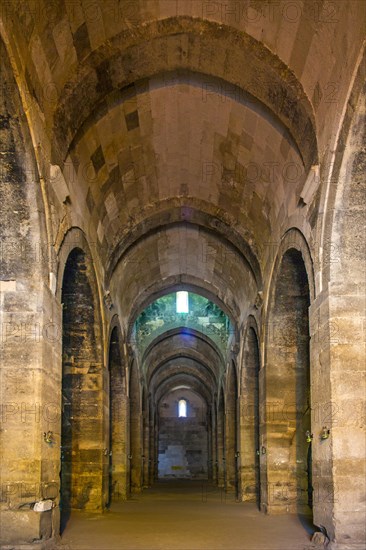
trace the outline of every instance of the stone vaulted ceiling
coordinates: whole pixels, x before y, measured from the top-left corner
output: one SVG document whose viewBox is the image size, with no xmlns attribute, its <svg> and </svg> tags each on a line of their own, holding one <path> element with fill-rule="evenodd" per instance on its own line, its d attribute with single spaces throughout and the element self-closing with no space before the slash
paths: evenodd
<svg viewBox="0 0 366 550">
<path fill-rule="evenodd" d="M 58 250 L 69 227 L 78 227 L 86 234 L 103 287 L 109 290 L 126 334 L 140 311 L 163 294 L 183 288 L 210 298 L 230 316 L 236 329 L 241 327 L 250 313 L 261 304 L 264 280 L 269 280 L 273 258 L 271 244 L 278 243 L 289 228 L 296 226 L 310 239 L 319 206 L 319 196 L 315 194 L 312 204 L 303 200 L 303 189 L 311 167 L 317 165 L 332 141 L 333 95 L 340 99 L 346 95 L 348 78 L 363 34 L 356 28 L 351 42 L 345 21 L 353 21 L 360 9 L 356 3 L 339 8 L 339 22 L 321 1 L 288 6 L 253 1 L 222 3 L 181 0 L 137 0 L 133 2 L 91 2 L 62 0 L 55 2 L 13 2 L 5 5 L 3 32 L 21 93 L 32 121 L 30 130 L 40 158 L 46 151 L 52 162 L 47 190 L 49 206 L 46 216 L 52 240 Z M 160 348 L 180 336 L 168 333 Z M 41 177 L 47 177 L 47 168 L 38 163 Z M 341 54 L 346 47 L 348 51 L 348 66 Z M 325 120 L 323 97 L 329 98 Z M 326 34 L 335 28 L 332 40 Z"/>
</svg>

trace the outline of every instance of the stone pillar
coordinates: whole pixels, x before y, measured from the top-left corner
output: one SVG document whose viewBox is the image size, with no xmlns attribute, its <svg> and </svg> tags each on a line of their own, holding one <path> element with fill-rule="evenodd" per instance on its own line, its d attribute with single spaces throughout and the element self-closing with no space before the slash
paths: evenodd
<svg viewBox="0 0 366 550">
<path fill-rule="evenodd" d="M 139 374 L 139 367 L 133 356 L 131 356 L 129 375 L 129 410 L 130 414 L 129 421 L 129 427 L 130 431 L 129 435 L 130 445 L 129 457 L 130 463 L 130 485 L 131 493 L 137 493 L 141 492 L 142 488 L 143 473 L 142 468 L 143 442 L 143 422 L 141 402 L 141 382 Z"/>
<path fill-rule="evenodd" d="M 61 418 L 61 307 L 46 285 L 34 286 L 32 291 L 16 292 L 15 286 L 4 285 L 1 291 L 1 325 L 3 329 L 1 345 L 1 388 L 2 392 L 1 443 L 1 489 L 2 493 L 1 512 L 1 543 L 19 545 L 47 539 L 59 535 L 60 448 Z M 51 500 L 53 508 L 43 512 L 37 512 L 32 509 L 33 504 L 41 500 Z M 11 310 L 7 311 L 7 304 L 12 304 Z M 42 309 L 38 311 L 38 304 L 42 304 Z"/>
<path fill-rule="evenodd" d="M 219 487 L 225 487 L 225 463 L 224 440 L 224 413 L 219 409 L 218 413 L 217 422 L 217 462 L 218 460 L 217 469 L 217 483 Z"/>
<path fill-rule="evenodd" d="M 211 428 L 212 424 L 211 413 L 210 409 L 208 407 L 206 421 L 206 425 L 208 426 L 207 433 L 207 476 L 208 480 L 212 480 L 212 435 Z"/>
<path fill-rule="evenodd" d="M 159 422 L 160 422 L 157 411 L 155 409 L 154 437 L 154 479 L 156 482 L 159 478 Z"/>
<path fill-rule="evenodd" d="M 116 399 L 111 412 L 112 416 L 112 423 L 115 427 L 112 431 L 112 441 L 110 446 L 111 454 L 111 474 L 110 486 L 112 500 L 125 500 L 128 494 L 127 471 L 127 459 L 128 451 L 127 446 L 128 428 L 127 424 L 128 412 L 128 397 L 123 393 Z"/>
<path fill-rule="evenodd" d="M 262 367 L 259 372 L 259 395 L 262 396 L 259 403 L 259 416 L 260 420 L 259 437 L 259 455 L 260 489 L 260 509 L 262 512 L 267 513 L 269 498 L 269 488 L 267 470 L 266 435 L 266 419 L 267 413 L 266 402 L 264 398 L 265 392 L 266 372 L 264 367 Z"/>
<path fill-rule="evenodd" d="M 237 468 L 236 445 L 236 410 L 234 406 L 233 408 L 227 408 L 225 415 L 225 459 L 226 464 L 225 477 L 225 488 L 227 492 L 235 492 L 237 484 Z"/>
<path fill-rule="evenodd" d="M 218 468 L 217 467 L 218 454 L 217 447 L 217 425 L 215 405 L 213 404 L 211 408 L 211 444 L 212 450 L 211 448 L 212 470 L 212 482 L 217 483 Z"/>
<path fill-rule="evenodd" d="M 257 338 L 253 329 L 249 327 L 245 343 L 241 380 L 241 393 L 239 403 L 240 448 L 240 467 L 239 471 L 240 493 L 241 500 L 246 501 L 259 502 L 259 461 L 260 457 L 259 452 L 260 447 L 259 432 L 259 354 Z"/>
<path fill-rule="evenodd" d="M 240 455 L 239 459 L 240 466 L 239 470 L 240 496 L 242 501 L 256 502 L 259 498 L 259 451 L 260 447 L 259 443 L 259 439 L 257 435 L 258 430 L 257 421 L 258 423 L 257 415 L 254 414 L 254 403 L 249 401 L 248 396 L 240 398 Z"/>
<path fill-rule="evenodd" d="M 149 433 L 149 410 L 147 406 L 146 407 L 143 414 L 143 455 L 142 459 L 143 479 L 143 487 L 145 488 L 149 487 L 149 460 L 150 456 Z"/>
<path fill-rule="evenodd" d="M 312 373 L 311 385 L 312 397 L 313 465 L 313 483 L 314 491 L 313 502 L 314 524 L 325 527 L 333 548 L 362 548 L 365 543 L 365 488 L 365 386 L 362 380 L 364 376 L 364 329 L 362 317 L 354 315 L 360 301 L 359 289 L 350 280 L 347 290 L 343 287 L 341 296 L 337 284 L 331 285 L 320 294 L 310 308 L 311 318 L 311 351 Z M 322 440 L 323 428 L 329 429 L 329 437 Z"/>
<path fill-rule="evenodd" d="M 130 425 L 131 451 L 130 455 L 131 467 L 131 493 L 140 493 L 142 489 L 142 417 L 141 413 L 136 413 L 136 404 L 132 404 L 131 410 Z"/>
<path fill-rule="evenodd" d="M 150 401 L 149 406 L 149 457 L 148 461 L 149 465 L 149 487 L 153 484 L 155 480 L 155 412 L 152 404 Z"/>
</svg>

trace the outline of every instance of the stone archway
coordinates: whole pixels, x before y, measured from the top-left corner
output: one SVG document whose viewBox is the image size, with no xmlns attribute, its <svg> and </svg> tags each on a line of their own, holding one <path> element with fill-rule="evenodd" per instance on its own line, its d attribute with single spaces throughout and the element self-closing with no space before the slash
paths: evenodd
<svg viewBox="0 0 366 550">
<path fill-rule="evenodd" d="M 69 254 L 64 269 L 61 296 L 63 307 L 62 394 L 61 463 L 61 533 L 64 527 L 71 509 L 103 509 L 103 466 L 104 462 L 103 447 L 103 369 L 100 320 L 94 271 L 89 256 L 80 248 L 76 247 Z"/>
<path fill-rule="evenodd" d="M 130 369 L 129 399 L 130 405 L 130 412 L 129 416 L 130 420 L 130 449 L 129 453 L 130 493 L 139 493 L 142 488 L 142 421 L 141 398 L 141 392 L 138 366 L 135 360 L 133 360 Z"/>
<path fill-rule="evenodd" d="M 216 437 L 217 459 L 217 483 L 218 487 L 223 488 L 225 485 L 226 470 L 225 459 L 225 402 L 223 389 L 221 388 L 218 399 L 217 416 Z"/>
<path fill-rule="evenodd" d="M 142 389 L 142 398 L 141 402 L 142 410 L 142 435 L 143 439 L 142 444 L 142 484 L 143 488 L 147 488 L 150 484 L 149 480 L 150 448 L 149 442 L 150 438 L 149 434 L 150 422 L 150 411 L 146 388 L 144 386 Z"/>
<path fill-rule="evenodd" d="M 121 349 L 121 333 L 118 325 L 115 325 L 111 331 L 109 347 L 109 393 L 110 403 L 109 436 L 110 440 L 109 449 L 109 504 L 113 501 L 126 498 L 127 494 L 126 484 L 126 461 L 127 457 L 126 446 L 127 424 L 127 406 L 126 383 L 125 370 L 122 350 Z"/>
<path fill-rule="evenodd" d="M 275 277 L 275 286 L 268 319 L 265 379 L 266 413 L 265 458 L 266 483 L 262 503 L 266 511 L 273 513 L 297 511 L 309 503 L 310 473 L 308 469 L 308 432 L 311 433 L 311 406 L 310 399 L 309 318 L 310 292 L 307 272 L 301 251 L 290 247 L 281 257 Z"/>
<path fill-rule="evenodd" d="M 241 373 L 240 426 L 240 471 L 241 499 L 244 501 L 255 501 L 259 508 L 260 502 L 260 408 L 259 379 L 260 359 L 258 339 L 257 335 L 255 322 L 250 319 L 244 342 L 244 352 L 242 369 Z"/>
<path fill-rule="evenodd" d="M 226 466 L 225 489 L 229 492 L 235 492 L 237 495 L 238 485 L 238 435 L 237 431 L 238 423 L 238 414 L 237 405 L 238 389 L 236 367 L 234 361 L 230 361 L 228 365 L 226 391 L 225 424 L 225 450 Z"/>
</svg>

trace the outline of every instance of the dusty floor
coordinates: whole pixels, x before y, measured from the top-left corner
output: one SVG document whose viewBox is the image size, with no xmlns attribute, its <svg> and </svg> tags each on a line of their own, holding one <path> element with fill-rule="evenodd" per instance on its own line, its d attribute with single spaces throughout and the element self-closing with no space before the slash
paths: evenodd
<svg viewBox="0 0 366 550">
<path fill-rule="evenodd" d="M 176 482 L 161 482 L 129 501 L 115 504 L 103 515 L 80 513 L 72 513 L 62 537 L 62 544 L 66 550 L 112 550 L 116 549 L 137 550 L 194 550 L 198 549 L 217 550 L 303 550 L 310 547 L 310 537 L 313 531 L 309 517 L 293 515 L 279 516 L 267 516 L 259 512 L 253 503 L 237 503 L 233 496 L 222 493 L 216 488 L 199 482 Z"/>
</svg>

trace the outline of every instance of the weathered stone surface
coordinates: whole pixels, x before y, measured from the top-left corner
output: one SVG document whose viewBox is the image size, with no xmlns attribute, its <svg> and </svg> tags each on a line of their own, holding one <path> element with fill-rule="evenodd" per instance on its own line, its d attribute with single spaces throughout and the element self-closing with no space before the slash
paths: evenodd
<svg viewBox="0 0 366 550">
<path fill-rule="evenodd" d="M 311 542 L 317 546 L 320 547 L 324 547 L 328 546 L 329 540 L 327 536 L 323 533 L 319 532 L 316 532 L 312 537 Z"/>
<path fill-rule="evenodd" d="M 65 0 L 21 2 L 8 0 L 1 11 L 1 246 L 0 302 L 1 310 L 1 501 L 5 541 L 18 547 L 33 540 L 50 544 L 65 527 L 71 509 L 102 511 L 114 501 L 137 493 L 176 466 L 184 477 L 206 477 L 239 500 L 252 501 L 269 514 L 307 511 L 329 539 L 329 548 L 340 549 L 365 547 L 365 460 L 364 293 L 365 251 L 363 234 L 365 177 L 364 2 L 292 2 L 120 1 L 70 2 Z M 193 322 L 163 320 L 155 300 L 181 289 L 204 296 L 227 323 L 225 340 L 217 316 L 207 311 Z M 182 390 L 197 396 L 204 419 L 187 418 L 181 433 L 178 419 L 164 416 L 162 405 Z M 43 499 L 52 499 L 53 510 L 37 514 L 29 507 Z M 137 340 L 136 318 L 149 317 L 143 327 L 150 338 Z M 322 534 L 314 534 L 313 543 L 324 543 Z"/>
<path fill-rule="evenodd" d="M 1 540 L 2 544 L 29 544 L 35 542 L 39 542 L 50 538 L 52 533 L 52 514 L 51 510 L 46 512 L 38 512 L 31 510 L 14 511 L 8 510 L 1 510 Z M 15 525 L 18 529 L 13 529 Z"/>
<path fill-rule="evenodd" d="M 207 467 L 208 463 L 208 419 L 205 403 L 191 391 L 182 389 L 170 392 L 163 399 L 159 409 L 159 425 L 158 458 L 159 464 L 158 475 L 160 479 L 171 478 L 206 479 L 208 475 Z M 185 399 L 187 403 L 187 418 L 179 418 L 179 399 Z"/>
</svg>

